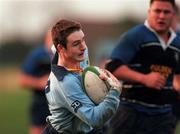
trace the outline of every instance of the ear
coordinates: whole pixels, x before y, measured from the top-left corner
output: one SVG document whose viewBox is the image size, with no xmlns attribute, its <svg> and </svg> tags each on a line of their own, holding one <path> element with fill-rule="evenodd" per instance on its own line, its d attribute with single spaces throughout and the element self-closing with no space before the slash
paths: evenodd
<svg viewBox="0 0 180 134">
<path fill-rule="evenodd" d="M 57 47 L 57 51 L 60 52 L 65 48 L 60 44 L 58 44 Z"/>
</svg>

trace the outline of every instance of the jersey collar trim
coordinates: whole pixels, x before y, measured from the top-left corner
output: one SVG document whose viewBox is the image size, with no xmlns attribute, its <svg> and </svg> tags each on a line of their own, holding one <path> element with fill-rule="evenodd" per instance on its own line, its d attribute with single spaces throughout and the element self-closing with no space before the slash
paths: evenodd
<svg viewBox="0 0 180 134">
<path fill-rule="evenodd" d="M 61 66 L 59 66 L 55 64 L 53 64 L 51 68 L 51 70 L 59 81 L 62 81 L 64 79 L 65 75 L 68 75 L 66 74 L 71 73 L 63 67 Z"/>
<path fill-rule="evenodd" d="M 169 29 L 170 35 L 170 37 L 166 45 L 166 43 L 165 43 L 163 39 L 159 36 L 155 30 L 151 28 L 147 20 L 146 20 L 144 24 L 147 28 L 155 34 L 160 42 L 161 45 L 164 50 L 166 50 L 170 45 L 176 36 L 176 34 L 172 29 L 172 28 Z"/>
</svg>

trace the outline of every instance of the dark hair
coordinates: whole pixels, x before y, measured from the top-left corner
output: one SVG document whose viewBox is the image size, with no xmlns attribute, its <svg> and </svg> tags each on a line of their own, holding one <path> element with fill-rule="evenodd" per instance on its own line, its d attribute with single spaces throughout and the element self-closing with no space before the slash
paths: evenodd
<svg viewBox="0 0 180 134">
<path fill-rule="evenodd" d="M 180 14 L 180 10 L 178 5 L 176 3 L 175 8 L 175 12 L 178 16 Z"/>
<path fill-rule="evenodd" d="M 53 43 L 57 49 L 57 45 L 60 44 L 64 46 L 66 48 L 67 41 L 67 37 L 72 33 L 75 31 L 79 31 L 82 28 L 80 23 L 73 21 L 67 20 L 61 19 L 63 20 L 59 20 L 53 27 L 51 31 Z"/>
<path fill-rule="evenodd" d="M 155 1 L 157 1 L 168 2 L 172 4 L 173 8 L 175 8 L 175 4 L 176 6 L 175 1 L 176 0 L 150 0 L 150 5 Z"/>
</svg>

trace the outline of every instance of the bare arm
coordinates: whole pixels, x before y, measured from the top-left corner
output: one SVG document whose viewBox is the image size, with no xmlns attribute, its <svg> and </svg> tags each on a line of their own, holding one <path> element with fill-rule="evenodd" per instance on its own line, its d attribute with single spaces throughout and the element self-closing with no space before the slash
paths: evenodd
<svg viewBox="0 0 180 134">
<path fill-rule="evenodd" d="M 26 74 L 22 72 L 20 72 L 18 77 L 18 81 L 21 86 L 28 88 L 32 88 L 41 89 L 43 90 L 45 86 L 48 79 L 48 76 L 50 75 L 45 75 L 41 77 L 37 78 L 38 77 L 34 77 L 30 75 Z"/>
<path fill-rule="evenodd" d="M 180 74 L 176 75 L 175 75 L 173 79 L 173 86 L 176 91 L 180 93 Z"/>
<path fill-rule="evenodd" d="M 144 74 L 133 70 L 128 67 L 129 66 L 123 65 L 119 67 L 112 73 L 118 78 L 118 79 L 126 81 L 139 83 L 142 84 L 147 87 L 156 89 L 160 89 L 165 85 L 166 81 L 165 77 L 160 74 L 161 73 L 156 72 L 152 72 L 148 74 Z"/>
</svg>

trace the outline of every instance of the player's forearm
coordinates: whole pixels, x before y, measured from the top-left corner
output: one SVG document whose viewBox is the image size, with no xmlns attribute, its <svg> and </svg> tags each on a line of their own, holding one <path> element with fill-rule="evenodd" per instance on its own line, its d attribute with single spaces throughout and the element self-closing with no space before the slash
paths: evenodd
<svg viewBox="0 0 180 134">
<path fill-rule="evenodd" d="M 85 112 L 80 112 L 79 116 L 81 116 L 85 122 L 94 128 L 99 128 L 103 126 L 105 122 L 107 122 L 116 112 L 118 108 L 119 104 L 119 94 L 121 94 L 117 91 L 112 89 L 105 97 L 104 101 L 102 102 L 98 105 L 94 107 L 93 105 L 90 109 L 90 107 L 84 107 L 84 109 L 88 110 L 84 113 Z"/>
<path fill-rule="evenodd" d="M 180 93 L 180 75 L 175 75 L 173 81 L 173 87 L 176 91 Z"/>
<path fill-rule="evenodd" d="M 39 78 L 34 77 L 27 75 L 21 73 L 19 76 L 19 84 L 23 87 L 28 88 L 43 89 L 44 89 L 45 85 L 47 80 Z"/>
</svg>

